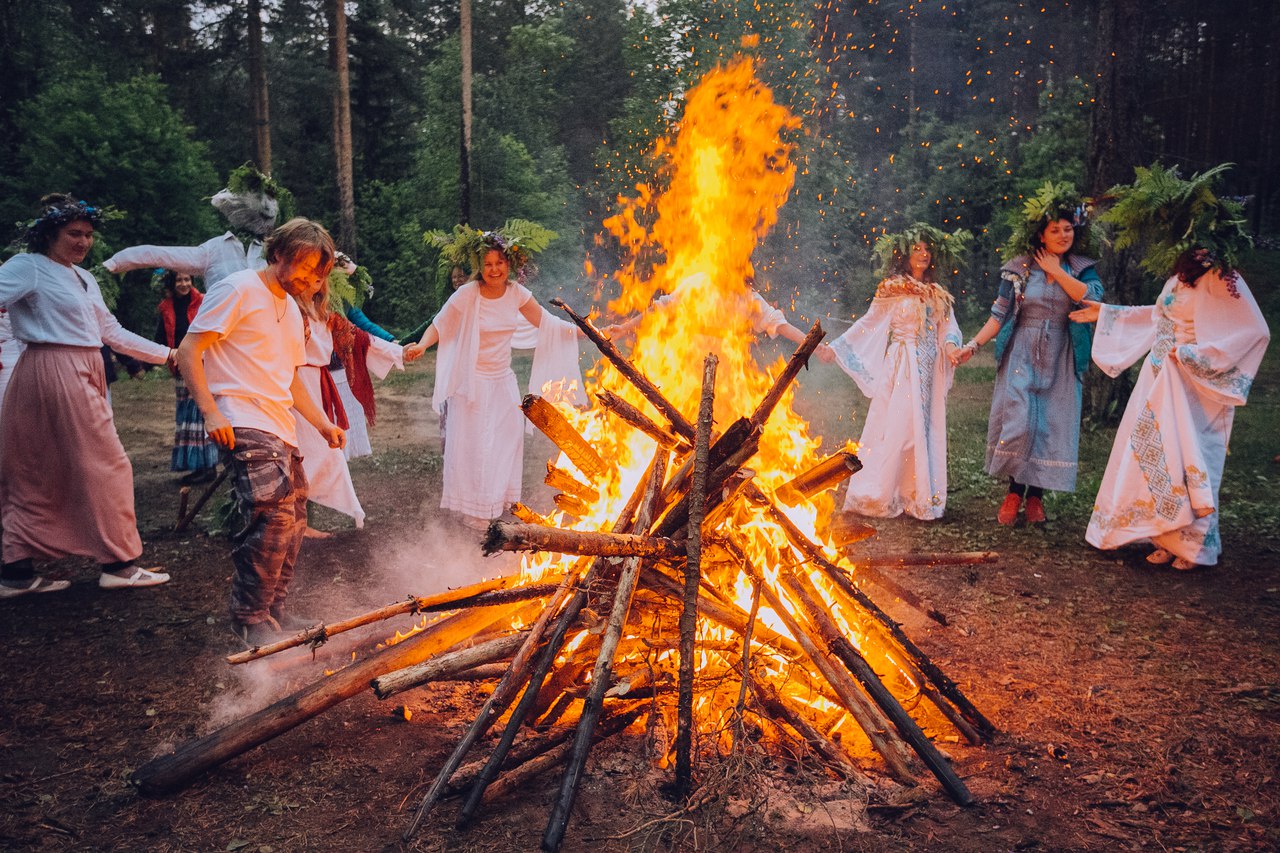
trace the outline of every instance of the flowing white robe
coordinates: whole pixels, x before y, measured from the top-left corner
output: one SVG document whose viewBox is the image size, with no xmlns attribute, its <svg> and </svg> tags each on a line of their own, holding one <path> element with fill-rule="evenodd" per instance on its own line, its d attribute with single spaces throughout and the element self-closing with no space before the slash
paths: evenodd
<svg viewBox="0 0 1280 853">
<path fill-rule="evenodd" d="M 498 300 L 481 297 L 478 283 L 472 281 L 457 289 L 433 320 L 440 337 L 433 405 L 437 411 L 448 401 L 448 439 L 446 443 L 441 507 L 479 518 L 495 518 L 520 498 L 522 485 L 524 425 L 516 379 L 510 363 L 514 336 L 522 325 L 520 309 L 535 297 L 526 287 L 512 282 Z M 542 309 L 529 388 L 555 401 L 559 397 L 575 404 L 586 403 L 578 362 L 577 329 Z M 559 393 L 551 394 L 549 383 L 559 383 Z"/>
<path fill-rule="evenodd" d="M 867 313 L 831 344 L 839 364 L 871 401 L 864 425 L 858 455 L 864 467 L 850 479 L 843 509 L 872 517 L 896 517 L 904 512 L 918 519 L 939 519 L 945 511 L 947 483 L 946 460 L 946 400 L 955 372 L 946 354 L 945 344 L 960 345 L 960 331 L 942 287 L 895 275 L 881 283 Z"/>
<path fill-rule="evenodd" d="M 1217 513 L 1219 489 L 1236 406 L 1244 405 L 1269 340 L 1268 326 L 1242 277 L 1230 285 L 1211 272 L 1190 288 L 1175 277 L 1168 280 L 1154 307 L 1103 306 L 1096 329 L 1092 352 L 1095 362 L 1112 377 L 1147 355 L 1119 428 L 1086 533 L 1087 542 L 1106 550 L 1145 540 L 1195 564 L 1214 565 L 1222 552 Z"/>
<path fill-rule="evenodd" d="M 332 448 L 315 427 L 294 409 L 299 448 L 308 482 L 308 500 L 352 516 L 358 529 L 363 528 L 366 515 L 355 492 L 346 457 L 342 448 Z M 326 323 L 312 322 L 306 347 L 307 364 L 298 371 L 314 405 L 322 409 L 321 372 L 327 370 L 333 351 L 332 334 Z M 403 370 L 402 347 L 371 337 L 368 362 L 371 373 L 381 380 L 393 365 Z M 352 397 L 355 412 L 343 402 L 349 420 L 358 417 L 363 419 L 363 411 Z"/>
</svg>

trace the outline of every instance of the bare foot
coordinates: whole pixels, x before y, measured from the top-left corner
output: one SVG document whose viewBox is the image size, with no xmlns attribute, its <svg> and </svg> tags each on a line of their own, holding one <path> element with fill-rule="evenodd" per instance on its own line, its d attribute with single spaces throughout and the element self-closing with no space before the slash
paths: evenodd
<svg viewBox="0 0 1280 853">
<path fill-rule="evenodd" d="M 332 537 L 333 533 L 318 530 L 308 526 L 304 533 L 304 538 L 309 539 L 327 539 Z"/>
</svg>

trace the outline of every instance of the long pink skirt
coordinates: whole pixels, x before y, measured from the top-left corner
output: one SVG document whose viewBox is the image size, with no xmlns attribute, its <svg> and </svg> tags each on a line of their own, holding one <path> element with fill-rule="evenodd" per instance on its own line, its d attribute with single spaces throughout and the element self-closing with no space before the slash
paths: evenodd
<svg viewBox="0 0 1280 853">
<path fill-rule="evenodd" d="M 0 517 L 3 523 L 3 562 L 27 558 L 91 557 L 100 563 L 134 560 L 141 554 L 142 546 L 136 523 L 131 465 L 116 432 L 107 395 L 102 355 L 96 348 L 31 344 L 19 359 L 7 392 L 4 417 L 0 422 Z"/>
</svg>

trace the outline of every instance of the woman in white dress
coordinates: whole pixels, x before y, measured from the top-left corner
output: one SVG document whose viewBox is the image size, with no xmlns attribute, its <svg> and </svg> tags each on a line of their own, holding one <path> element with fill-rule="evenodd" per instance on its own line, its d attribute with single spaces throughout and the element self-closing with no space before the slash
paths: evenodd
<svg viewBox="0 0 1280 853">
<path fill-rule="evenodd" d="M 1149 248 L 1143 267 L 1168 270 L 1169 258 L 1181 247 L 1170 276 L 1153 306 L 1127 307 L 1090 302 L 1071 319 L 1097 322 L 1092 351 L 1094 361 L 1113 378 L 1146 355 L 1119 429 L 1086 532 L 1086 541 L 1103 550 L 1148 540 L 1156 547 L 1146 560 L 1184 570 L 1216 564 L 1222 549 L 1218 525 L 1219 490 L 1236 407 L 1244 405 L 1269 341 L 1268 327 L 1246 283 L 1235 269 L 1235 257 L 1246 241 L 1238 205 L 1221 199 L 1186 217 L 1188 201 L 1205 199 L 1197 192 L 1167 193 L 1170 186 L 1207 188 L 1222 167 L 1184 182 L 1159 167 L 1139 171 L 1135 185 L 1109 191 L 1121 200 L 1106 217 L 1118 224 L 1117 246 L 1131 245 L 1150 226 L 1168 230 L 1168 223 L 1194 223 Z"/>
<path fill-rule="evenodd" d="M 859 457 L 865 467 L 850 479 L 843 509 L 866 516 L 888 518 L 904 513 L 924 521 L 942 517 L 946 502 L 946 398 L 953 379 L 953 357 L 961 345 L 961 334 L 954 316 L 952 295 L 936 280 L 936 269 L 952 270 L 968 235 L 962 231 L 951 235 L 919 223 L 901 233 L 882 236 L 875 246 L 883 261 L 883 278 L 868 311 L 830 345 L 838 363 L 871 401 L 862 432 Z"/>
<path fill-rule="evenodd" d="M 402 370 L 406 361 L 412 361 L 401 346 L 375 337 L 356 327 L 343 315 L 343 299 L 332 289 L 335 278 L 341 279 L 350 273 L 336 268 L 311 298 L 297 300 L 307 322 L 306 365 L 297 371 L 314 402 L 335 423 L 345 429 L 355 418 L 364 419 L 360 401 L 352 395 L 350 405 L 345 403 L 331 368 L 336 360 L 342 367 L 343 377 L 361 370 L 379 379 L 384 378 L 392 367 Z M 295 410 L 299 447 L 308 484 L 308 500 L 346 514 L 354 520 L 357 529 L 363 528 L 365 513 L 356 494 L 344 449 L 331 447 L 325 438 Z M 308 536 L 327 536 L 308 527 Z"/>
<path fill-rule="evenodd" d="M 480 233 L 480 277 L 459 287 L 442 307 L 418 343 L 405 348 L 406 359 L 415 358 L 439 343 L 433 406 L 438 412 L 448 404 L 449 439 L 445 447 L 441 507 L 461 514 L 466 525 L 480 529 L 521 499 L 524 423 L 516 379 L 511 364 L 512 342 L 522 319 L 538 330 L 530 388 L 539 391 L 547 381 L 568 378 L 579 403 L 583 401 L 578 363 L 577 327 L 553 317 L 537 303 L 529 289 L 508 277 L 529 259 L 526 248 L 496 232 Z"/>
</svg>

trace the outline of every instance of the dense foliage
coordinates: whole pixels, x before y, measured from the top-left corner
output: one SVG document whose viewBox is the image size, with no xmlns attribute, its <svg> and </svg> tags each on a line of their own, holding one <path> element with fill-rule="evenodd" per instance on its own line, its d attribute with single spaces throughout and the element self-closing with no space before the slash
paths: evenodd
<svg viewBox="0 0 1280 853">
<path fill-rule="evenodd" d="M 775 300 L 813 318 L 860 312 L 874 285 L 873 243 L 915 221 L 975 234 L 967 270 L 954 283 L 962 310 L 978 311 L 991 296 L 997 249 L 1009 234 L 1008 215 L 1046 181 L 1064 181 L 1096 194 L 1118 180 L 1098 172 L 1099 150 L 1125 149 L 1123 171 L 1158 160 L 1192 174 L 1222 161 L 1236 162 L 1221 192 L 1250 198 L 1245 210 L 1251 231 L 1267 233 L 1280 222 L 1275 131 L 1257 117 L 1276 114 L 1280 75 L 1273 45 L 1280 13 L 1266 0 L 1207 5 L 1184 0 L 1140 7 L 1135 0 L 933 3 L 854 0 L 473 0 L 474 116 L 470 222 L 483 230 L 512 218 L 535 220 L 562 235 L 540 259 L 540 287 L 580 292 L 585 303 L 617 261 L 616 247 L 598 235 L 618 196 L 657 174 L 652 144 L 679 120 L 681 95 L 708 68 L 739 52 L 753 55 L 777 97 L 803 118 L 796 187 L 757 259 L 758 283 Z M 199 243 L 223 227 L 206 202 L 232 169 L 255 155 L 249 88 L 246 1 L 12 0 L 0 16 L 0 222 L 24 219 L 41 192 L 66 189 L 126 213 L 104 236 L 114 247 L 137 242 Z M 377 289 L 366 310 L 392 329 L 410 329 L 436 309 L 448 290 L 425 232 L 459 223 L 461 98 L 458 0 L 355 0 L 347 3 L 358 245 L 343 247 L 372 272 Z M 333 224 L 339 210 L 333 154 L 326 0 L 264 0 L 262 4 L 274 177 L 295 194 L 299 213 Z M 1133 132 L 1117 135 L 1097 122 L 1107 78 L 1126 86 L 1122 119 Z M 126 323 L 145 326 L 148 279 L 121 283 Z M 1128 11 L 1130 30 L 1102 27 L 1103 17 Z"/>
</svg>

